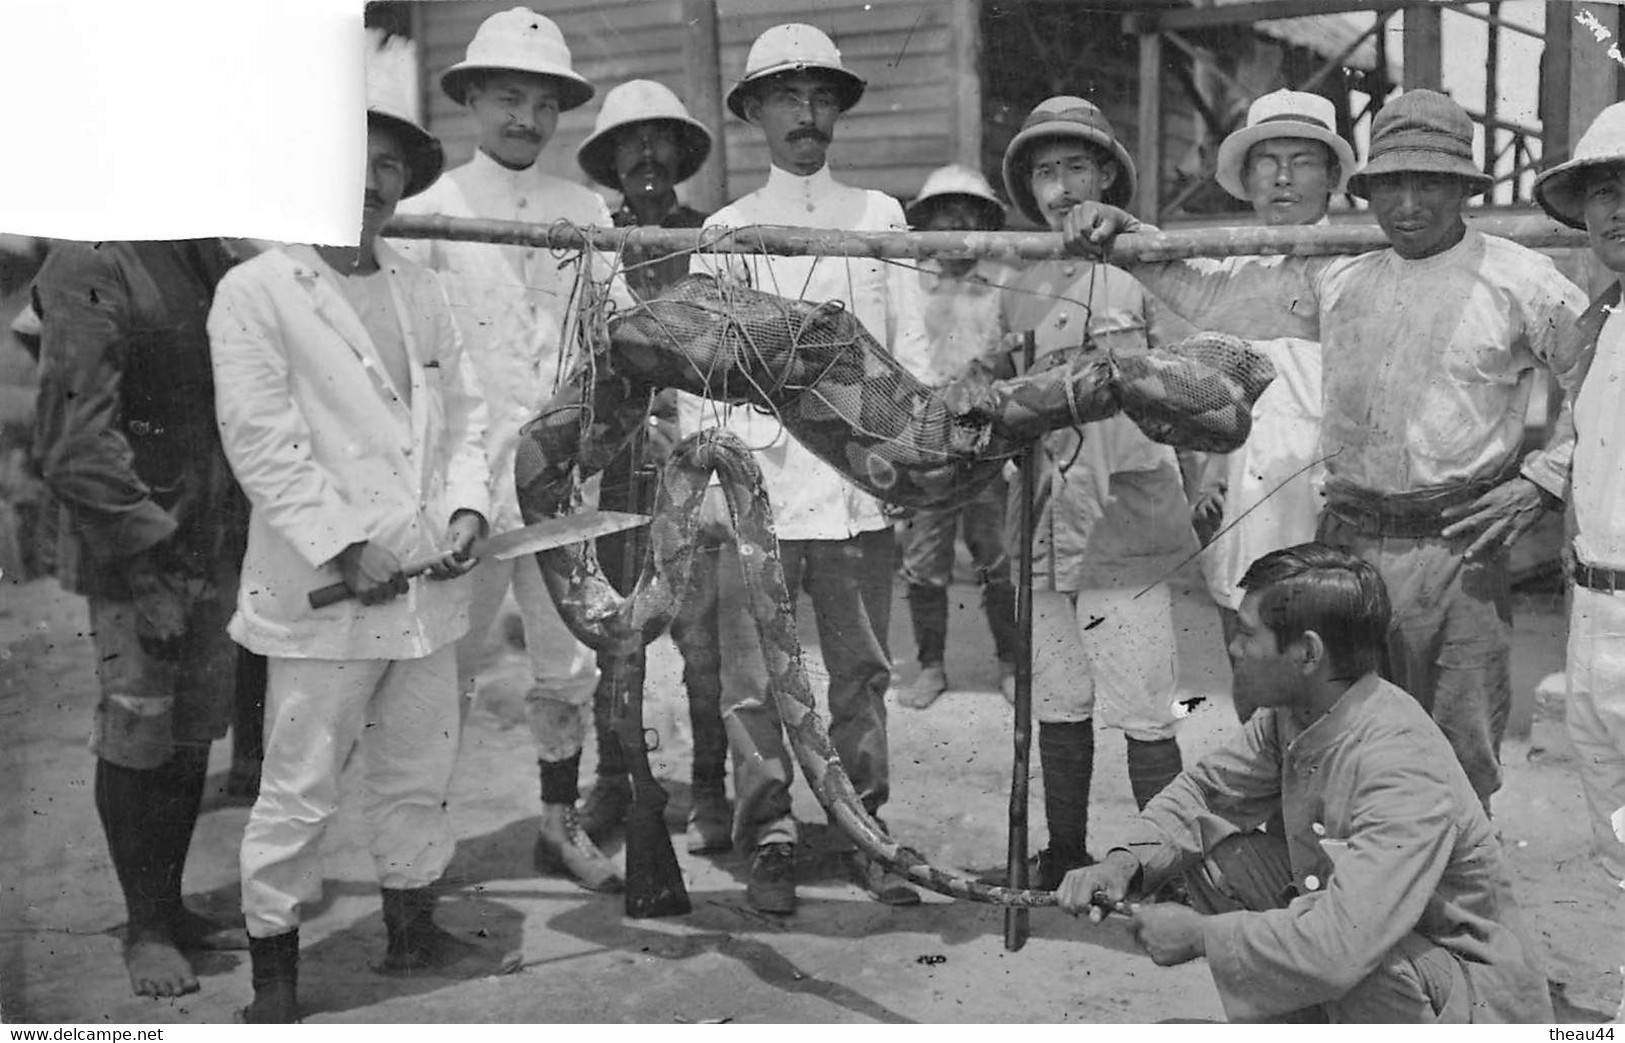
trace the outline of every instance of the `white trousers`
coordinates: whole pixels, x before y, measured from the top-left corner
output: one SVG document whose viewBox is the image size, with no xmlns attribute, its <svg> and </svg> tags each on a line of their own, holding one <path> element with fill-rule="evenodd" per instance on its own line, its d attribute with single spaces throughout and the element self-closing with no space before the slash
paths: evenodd
<svg viewBox="0 0 1625 1043">
<path fill-rule="evenodd" d="M 445 807 L 459 740 L 454 649 L 449 645 L 422 659 L 345 661 L 269 658 L 264 757 L 260 792 L 246 827 L 241 850 L 242 900 L 249 935 L 271 937 L 299 926 L 299 905 L 319 899 L 322 889 L 320 841 L 339 802 L 338 779 L 349 754 L 358 742 L 363 762 L 364 810 L 380 887 L 395 889 L 419 888 L 437 880 L 449 862 L 454 844 Z"/>
<path fill-rule="evenodd" d="M 1039 722 L 1076 722 L 1098 716 L 1100 724 L 1118 728 L 1137 741 L 1154 741 L 1174 737 L 1172 701 L 1176 690 L 1177 653 L 1173 626 L 1171 594 L 1166 584 L 1158 584 L 1136 599 L 1137 589 L 1094 589 L 1071 593 L 1035 590 L 1033 596 L 1033 714 Z"/>
<path fill-rule="evenodd" d="M 1567 657 L 1568 696 L 1566 706 L 1566 729 L 1573 745 L 1589 810 L 1594 844 L 1604 869 L 1613 880 L 1625 882 L 1625 844 L 1616 831 L 1625 827 L 1625 594 L 1612 594 L 1576 586 L 1573 590 Z"/>
<path fill-rule="evenodd" d="M 506 561 L 486 560 L 472 571 L 473 587 L 469 611 L 470 629 L 456 646 L 460 692 L 471 697 L 489 631 L 511 586 L 520 613 L 533 682 L 526 695 L 527 715 L 540 758 L 549 761 L 562 761 L 582 750 L 589 709 L 598 678 L 595 653 L 571 634 L 559 614 L 533 554 Z"/>
</svg>

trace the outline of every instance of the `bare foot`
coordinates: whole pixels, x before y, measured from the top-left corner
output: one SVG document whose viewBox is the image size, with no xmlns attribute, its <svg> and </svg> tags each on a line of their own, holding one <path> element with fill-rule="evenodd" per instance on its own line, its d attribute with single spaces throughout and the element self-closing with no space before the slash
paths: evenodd
<svg viewBox="0 0 1625 1043">
<path fill-rule="evenodd" d="M 139 996 L 174 997 L 197 991 L 199 984 L 191 966 L 169 937 L 161 933 L 145 932 L 131 937 L 126 946 L 124 956 L 133 992 Z"/>
</svg>

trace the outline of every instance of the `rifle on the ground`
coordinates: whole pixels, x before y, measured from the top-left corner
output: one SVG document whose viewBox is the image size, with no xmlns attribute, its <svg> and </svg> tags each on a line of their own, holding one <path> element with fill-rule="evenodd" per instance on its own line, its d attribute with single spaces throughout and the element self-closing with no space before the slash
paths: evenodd
<svg viewBox="0 0 1625 1043">
<path fill-rule="evenodd" d="M 615 730 L 633 786 L 633 800 L 627 815 L 625 847 L 625 912 L 628 917 L 641 918 L 681 915 L 691 912 L 691 905 L 663 815 L 669 796 L 655 778 L 651 769 L 643 715 L 646 654 L 640 633 L 627 635 L 609 654 L 610 687 L 615 711 Z M 631 532 L 623 545 L 621 568 L 627 592 L 631 591 L 642 563 L 644 543 L 639 532 Z M 651 498 L 653 469 L 633 465 L 630 477 L 632 502 L 646 510 Z"/>
<path fill-rule="evenodd" d="M 1033 545 L 1033 517 L 1039 441 L 1033 441 L 1021 456 L 1018 483 L 1018 574 L 1015 627 L 1017 639 L 1013 733 L 1013 766 L 1008 818 L 1007 885 L 1014 889 L 1028 886 L 1028 816 L 1031 743 L 1033 582 L 1032 577 Z M 1004 945 L 1008 951 L 1020 950 L 1028 939 L 1030 927 L 1027 908 L 1006 908 L 1004 919 Z M 1026 331 L 1023 341 L 1022 373 L 1030 373 L 1036 356 L 1034 331 Z"/>
</svg>

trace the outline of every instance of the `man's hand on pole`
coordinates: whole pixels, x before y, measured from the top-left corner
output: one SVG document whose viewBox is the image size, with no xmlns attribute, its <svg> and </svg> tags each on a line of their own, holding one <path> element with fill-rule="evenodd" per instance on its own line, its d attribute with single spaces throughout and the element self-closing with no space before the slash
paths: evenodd
<svg viewBox="0 0 1625 1043">
<path fill-rule="evenodd" d="M 1440 532 L 1444 538 L 1477 534 L 1463 555 L 1468 561 L 1490 556 L 1509 547 L 1533 526 L 1546 506 L 1546 495 L 1539 485 L 1520 475 L 1494 487 L 1472 503 L 1445 509 L 1441 514 L 1452 522 Z"/>
<path fill-rule="evenodd" d="M 1126 211 L 1104 203 L 1085 202 L 1077 205 L 1067 214 L 1062 230 L 1064 246 L 1069 253 L 1090 257 L 1103 258 L 1109 254 L 1112 243 L 1119 234 L 1136 232 L 1142 229 L 1142 223 Z"/>
<path fill-rule="evenodd" d="M 1138 860 L 1127 850 L 1115 849 L 1101 862 L 1068 872 L 1056 892 L 1059 908 L 1075 916 L 1086 912 L 1091 923 L 1100 924 L 1112 907 L 1124 901 L 1131 885 L 1140 868 Z"/>
</svg>

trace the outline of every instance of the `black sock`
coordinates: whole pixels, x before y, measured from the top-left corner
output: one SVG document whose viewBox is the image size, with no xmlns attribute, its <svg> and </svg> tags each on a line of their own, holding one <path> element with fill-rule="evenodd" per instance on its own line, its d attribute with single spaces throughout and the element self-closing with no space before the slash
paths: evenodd
<svg viewBox="0 0 1625 1043">
<path fill-rule="evenodd" d="M 578 752 L 563 760 L 555 761 L 539 761 L 541 785 L 541 799 L 544 804 L 563 804 L 573 806 L 579 798 L 579 768 L 581 756 Z"/>
<path fill-rule="evenodd" d="M 1094 735 L 1091 719 L 1078 722 L 1039 722 L 1039 750 L 1045 794 L 1044 804 L 1051 852 L 1064 865 L 1081 864 L 1085 858 L 1089 803 L 1094 751 Z"/>
<path fill-rule="evenodd" d="M 1154 741 L 1142 741 L 1129 737 L 1127 751 L 1128 771 L 1132 794 L 1139 809 L 1143 810 L 1153 797 L 1182 772 L 1182 757 L 1176 740 L 1172 738 Z"/>
</svg>

